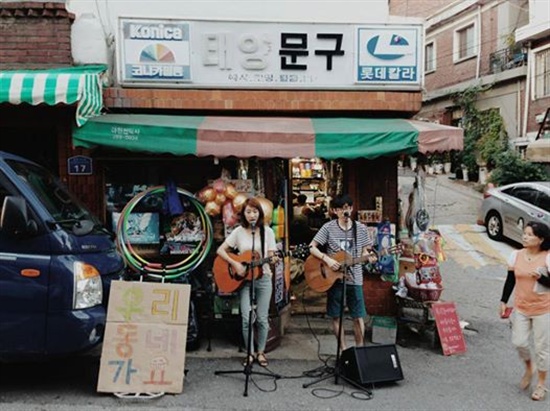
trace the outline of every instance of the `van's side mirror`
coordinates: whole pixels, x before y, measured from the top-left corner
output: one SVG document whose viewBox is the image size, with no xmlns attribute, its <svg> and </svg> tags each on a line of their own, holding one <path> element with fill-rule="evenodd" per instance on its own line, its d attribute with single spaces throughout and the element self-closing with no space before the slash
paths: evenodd
<svg viewBox="0 0 550 411">
<path fill-rule="evenodd" d="M 5 196 L 0 216 L 0 229 L 8 235 L 18 237 L 36 234 L 38 230 L 37 223 L 33 220 L 29 220 L 27 214 L 27 207 L 26 202 L 22 197 L 12 196 Z"/>
</svg>

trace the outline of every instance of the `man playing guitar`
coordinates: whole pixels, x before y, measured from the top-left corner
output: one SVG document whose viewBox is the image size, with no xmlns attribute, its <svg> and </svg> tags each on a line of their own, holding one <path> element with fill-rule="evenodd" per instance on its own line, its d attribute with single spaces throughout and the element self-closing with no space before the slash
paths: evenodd
<svg viewBox="0 0 550 411">
<path fill-rule="evenodd" d="M 365 330 L 364 319 L 366 312 L 362 287 L 363 281 L 363 269 L 361 264 L 353 264 L 346 267 L 346 258 L 343 262 L 335 259 L 337 253 L 347 252 L 349 260 L 359 256 L 365 256 L 360 260 L 367 260 L 373 264 L 376 260 L 375 255 L 370 253 L 373 243 L 365 226 L 350 217 L 353 210 L 353 200 L 347 195 L 341 195 L 332 201 L 331 207 L 337 218 L 326 223 L 321 227 L 311 242 L 310 253 L 333 271 L 338 271 L 344 268 L 348 268 L 344 274 L 346 283 L 345 303 L 353 320 L 353 327 L 356 346 L 364 346 L 364 334 Z M 327 315 L 332 318 L 333 331 L 336 337 L 341 336 L 340 347 L 342 351 L 346 348 L 344 332 L 340 334 L 339 325 L 340 313 L 343 309 L 341 303 L 344 285 L 340 279 L 329 288 L 327 296 Z M 326 254 L 319 250 L 318 246 L 326 246 Z"/>
</svg>

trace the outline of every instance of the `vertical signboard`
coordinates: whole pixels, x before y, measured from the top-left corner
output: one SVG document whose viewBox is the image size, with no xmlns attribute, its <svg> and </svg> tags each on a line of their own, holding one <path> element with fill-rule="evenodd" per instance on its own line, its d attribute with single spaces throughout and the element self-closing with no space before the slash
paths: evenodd
<svg viewBox="0 0 550 411">
<path fill-rule="evenodd" d="M 177 284 L 112 281 L 106 329 L 102 352 L 97 391 L 102 392 L 117 392 L 134 393 L 153 392 L 182 393 L 183 386 L 190 294 L 190 285 Z"/>
<path fill-rule="evenodd" d="M 460 354 L 466 352 L 466 346 L 463 334 L 456 311 L 456 307 L 454 302 L 445 302 L 443 303 L 436 303 L 432 304 L 432 312 L 434 316 L 444 355 Z"/>
</svg>

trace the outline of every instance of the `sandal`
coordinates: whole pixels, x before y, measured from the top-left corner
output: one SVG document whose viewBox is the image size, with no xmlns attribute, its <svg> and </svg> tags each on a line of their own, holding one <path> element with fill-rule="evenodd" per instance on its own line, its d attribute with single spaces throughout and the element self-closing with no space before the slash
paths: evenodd
<svg viewBox="0 0 550 411">
<path fill-rule="evenodd" d="M 531 398 L 535 401 L 542 401 L 545 397 L 546 393 L 548 390 L 547 388 L 541 385 L 537 385 L 537 386 L 533 392 Z"/>
<path fill-rule="evenodd" d="M 267 367 L 268 365 L 268 361 L 264 353 L 258 353 L 256 357 L 256 359 L 259 365 L 263 367 Z"/>
<path fill-rule="evenodd" d="M 521 390 L 525 390 L 528 389 L 531 383 L 532 378 L 533 374 L 532 372 L 527 372 L 527 370 L 522 378 L 519 386 Z"/>
<path fill-rule="evenodd" d="M 245 367 L 250 366 L 252 365 L 254 361 L 254 358 L 251 354 L 249 357 L 244 359 L 242 363 L 242 366 Z"/>
</svg>

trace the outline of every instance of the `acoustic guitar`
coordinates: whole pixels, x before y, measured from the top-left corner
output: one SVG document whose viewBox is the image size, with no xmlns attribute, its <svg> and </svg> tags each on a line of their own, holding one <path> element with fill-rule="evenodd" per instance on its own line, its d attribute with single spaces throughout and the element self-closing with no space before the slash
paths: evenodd
<svg viewBox="0 0 550 411">
<path fill-rule="evenodd" d="M 217 256 L 214 261 L 213 268 L 214 279 L 219 291 L 223 293 L 231 293 L 237 291 L 242 285 L 244 280 L 250 280 L 259 278 L 262 274 L 262 266 L 266 263 L 270 263 L 273 257 L 260 258 L 259 253 L 250 251 L 246 251 L 240 254 L 227 253 L 231 258 L 243 264 L 246 268 L 245 275 L 241 277 L 237 275 L 230 263 Z M 309 251 L 309 245 L 299 245 L 293 250 L 288 252 L 276 251 L 274 254 L 280 257 L 292 256 L 305 258 Z"/>
<path fill-rule="evenodd" d="M 350 254 L 345 251 L 340 251 L 330 257 L 340 263 L 340 269 L 336 271 L 332 269 L 320 259 L 312 255 L 307 258 L 304 265 L 304 273 L 308 286 L 313 290 L 317 292 L 325 292 L 331 288 L 335 281 L 343 278 L 344 273 L 342 272 L 344 264 L 349 267 L 358 264 L 366 262 L 376 254 L 374 251 L 369 254 L 353 258 Z M 391 247 L 387 250 L 382 250 L 384 255 L 400 252 L 400 245 Z"/>
</svg>

